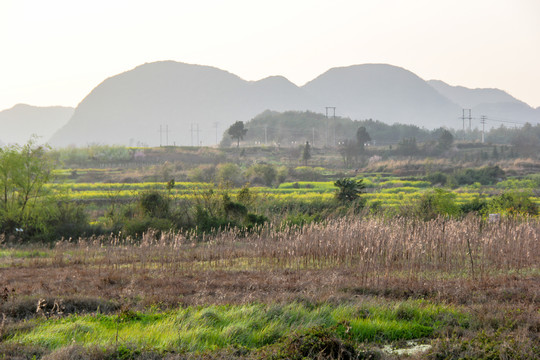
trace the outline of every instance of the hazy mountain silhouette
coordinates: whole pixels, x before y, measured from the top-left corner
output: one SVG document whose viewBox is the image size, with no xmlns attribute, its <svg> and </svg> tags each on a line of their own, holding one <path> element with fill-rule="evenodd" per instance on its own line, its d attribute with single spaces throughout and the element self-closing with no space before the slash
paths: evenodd
<svg viewBox="0 0 540 360">
<path fill-rule="evenodd" d="M 452 86 L 440 80 L 430 80 L 427 82 L 441 94 L 457 104 L 464 108 L 471 108 L 486 103 L 516 103 L 525 104 L 502 90 L 485 88 L 476 89 L 472 89 L 461 86 Z"/>
<path fill-rule="evenodd" d="M 23 104 L 18 104 L 11 108 L 0 112 L 0 135 L 5 144 L 13 143 L 24 144 L 34 135 L 38 136 L 38 142 L 45 142 L 62 126 L 67 123 L 73 113 L 74 108 L 57 106 L 49 107 L 39 107 Z"/>
<path fill-rule="evenodd" d="M 166 127 L 169 131 L 168 144 L 186 145 L 197 144 L 197 139 L 204 145 L 216 144 L 216 122 L 219 141 L 223 132 L 234 122 L 240 120 L 247 121 L 265 109 L 282 110 L 294 109 L 298 110 L 310 108 L 309 100 L 300 88 L 281 77 L 272 77 L 254 82 L 246 81 L 233 74 L 213 67 L 187 64 L 170 61 L 164 61 L 142 65 L 132 70 L 107 79 L 94 89 L 77 107 L 71 120 L 51 138 L 51 144 L 58 146 L 73 144 L 84 145 L 90 143 L 138 144 L 139 142 L 157 146 L 160 142 L 160 124 L 162 128 L 161 142 L 164 146 L 167 142 Z"/>
<path fill-rule="evenodd" d="M 454 127 L 456 120 L 461 108 L 440 94 L 419 77 L 411 72 L 399 67 L 382 64 L 366 64 L 331 69 L 305 85 L 304 89 L 313 96 L 325 102 L 326 106 L 336 106 L 338 115 L 346 116 L 356 119 L 372 118 L 388 123 L 398 123 L 412 124 L 423 127 L 432 128 L 443 126 Z"/>
<path fill-rule="evenodd" d="M 357 65 L 331 69 L 302 87 L 298 87 L 282 76 L 273 76 L 257 81 L 246 81 L 233 74 L 213 67 L 187 64 L 171 61 L 163 61 L 141 65 L 131 70 L 107 79 L 91 91 L 76 108 L 70 121 L 51 137 L 50 143 L 55 146 L 84 145 L 91 143 L 136 145 L 140 143 L 150 145 L 160 145 L 160 125 L 162 125 L 161 144 L 196 145 L 198 141 L 204 145 L 213 145 L 222 138 L 222 134 L 235 120 L 247 121 L 265 110 L 283 111 L 292 110 L 324 112 L 326 106 L 336 106 L 336 115 L 362 120 L 370 118 L 392 124 L 396 122 L 434 128 L 442 126 L 461 128 L 461 103 L 474 104 L 475 115 L 484 110 L 488 116 L 513 118 L 532 112 L 538 114 L 540 109 L 535 110 L 500 90 L 477 92 L 463 91 L 436 81 L 426 82 L 411 72 L 395 66 L 378 64 Z"/>
<path fill-rule="evenodd" d="M 444 96 L 466 109 L 471 109 L 472 116 L 478 119 L 483 115 L 494 120 L 498 120 L 522 123 L 527 122 L 536 122 L 540 121 L 540 111 L 519 100 L 502 90 L 496 89 L 471 89 L 460 86 L 452 86 L 440 80 L 431 80 L 427 82 Z M 497 121 L 493 121 L 491 125 L 497 125 Z M 511 125 L 511 123 L 506 124 Z"/>
</svg>

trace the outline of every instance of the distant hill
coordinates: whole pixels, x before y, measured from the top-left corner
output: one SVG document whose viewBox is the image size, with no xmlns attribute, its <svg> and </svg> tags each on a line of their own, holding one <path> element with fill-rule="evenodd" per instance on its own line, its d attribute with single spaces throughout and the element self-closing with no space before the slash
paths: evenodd
<svg viewBox="0 0 540 360">
<path fill-rule="evenodd" d="M 336 106 L 338 114 L 356 119 L 374 118 L 390 124 L 396 122 L 430 128 L 445 126 L 454 127 L 457 122 L 457 116 L 461 111 L 460 107 L 443 96 L 415 74 L 399 67 L 381 64 L 366 64 L 331 69 L 307 84 L 303 87 L 308 93 L 324 102 L 326 106 Z"/>
<path fill-rule="evenodd" d="M 0 112 L 0 135 L 4 143 L 14 143 L 23 144 L 27 142 L 33 134 L 38 135 L 40 142 L 45 142 L 61 127 L 68 122 L 73 113 L 74 109 L 69 107 L 51 106 L 53 107 L 39 107 L 23 104 L 18 104 L 11 108 Z"/>
<path fill-rule="evenodd" d="M 264 144 L 283 147 L 295 147 L 303 145 L 306 141 L 315 147 L 335 146 L 348 140 L 355 140 L 358 127 L 365 127 L 372 140 L 372 144 L 384 145 L 397 143 L 404 138 L 415 138 L 418 142 L 423 142 L 437 139 L 439 134 L 436 130 L 430 131 L 416 126 L 395 123 L 391 125 L 376 120 L 352 120 L 348 118 L 338 116 L 329 119 L 323 114 L 306 111 L 293 111 L 279 112 L 267 110 L 246 123 L 246 127 L 249 129 L 244 139 L 249 144 Z M 232 142 L 229 136 L 224 135 L 223 142 L 225 144 Z"/>
<path fill-rule="evenodd" d="M 254 82 L 246 81 L 233 74 L 213 67 L 187 64 L 170 61 L 165 61 L 142 65 L 132 70 L 107 79 L 94 89 L 77 107 L 71 120 L 51 138 L 51 143 L 57 147 L 72 144 L 84 145 L 89 143 L 122 144 L 135 145 L 141 143 L 152 145 L 160 145 L 160 125 L 162 125 L 161 143 L 165 146 L 167 139 L 166 128 L 170 132 L 168 136 L 168 145 L 197 145 L 197 140 L 204 145 L 212 145 L 216 143 L 216 130 L 219 141 L 223 132 L 234 122 L 240 120 L 246 121 L 266 109 L 282 110 L 311 108 L 312 104 L 302 90 L 283 77 L 272 77 Z"/>
<path fill-rule="evenodd" d="M 478 92 L 470 89 L 452 87 L 442 82 L 432 81 L 428 83 L 411 72 L 395 66 L 379 64 L 356 65 L 331 69 L 300 88 L 282 76 L 273 76 L 257 81 L 247 81 L 229 72 L 212 67 L 167 61 L 145 64 L 105 80 L 90 92 L 75 110 L 69 122 L 51 137 L 50 142 L 53 146 L 84 145 L 92 143 L 136 145 L 198 145 L 212 145 L 218 143 L 224 131 L 237 120 L 246 122 L 266 110 L 277 111 L 310 111 L 323 114 L 326 106 L 336 106 L 336 115 L 357 120 L 372 119 L 390 124 L 397 123 L 410 124 L 431 129 L 442 127 L 460 128 L 462 104 L 474 104 L 474 116 L 484 114 L 493 117 L 528 119 L 539 114 L 540 109 L 535 110 L 500 90 Z"/>
<path fill-rule="evenodd" d="M 472 108 L 479 105 L 487 103 L 516 103 L 525 104 L 504 91 L 497 89 L 471 89 L 461 86 L 452 86 L 440 80 L 429 80 L 428 84 L 434 88 L 441 94 L 462 107 L 467 108 Z"/>
<path fill-rule="evenodd" d="M 472 111 L 472 116 L 478 118 L 484 115 L 490 118 L 512 122 L 517 122 L 522 123 L 527 122 L 536 123 L 540 122 L 540 111 L 517 99 L 504 91 L 497 89 L 471 89 L 460 86 L 452 86 L 440 80 L 431 80 L 427 82 L 441 94 L 457 104 L 461 107 Z"/>
</svg>

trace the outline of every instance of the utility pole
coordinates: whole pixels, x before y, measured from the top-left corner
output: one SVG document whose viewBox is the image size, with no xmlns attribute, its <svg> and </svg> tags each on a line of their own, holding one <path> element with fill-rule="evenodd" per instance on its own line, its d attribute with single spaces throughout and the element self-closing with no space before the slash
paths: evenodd
<svg viewBox="0 0 540 360">
<path fill-rule="evenodd" d="M 482 141 L 480 142 L 484 143 L 485 141 L 485 130 L 486 116 L 484 115 L 481 116 L 482 132 Z"/>
<path fill-rule="evenodd" d="M 264 125 L 264 129 L 265 141 L 265 145 L 266 145 L 268 140 L 267 139 L 267 125 Z"/>
<path fill-rule="evenodd" d="M 471 113 L 471 109 L 462 109 L 462 117 L 459 119 L 462 119 L 463 123 L 462 125 L 463 127 L 463 131 L 465 131 L 465 120 L 468 119 L 469 119 L 469 132 L 471 129 L 471 120 L 472 118 Z M 468 111 L 468 117 L 465 116 L 465 112 Z"/>
<path fill-rule="evenodd" d="M 195 124 L 197 125 L 196 128 L 197 128 L 196 133 L 197 131 L 197 146 L 200 146 L 199 137 L 199 131 L 200 133 L 199 128 L 199 123 Z"/>
</svg>

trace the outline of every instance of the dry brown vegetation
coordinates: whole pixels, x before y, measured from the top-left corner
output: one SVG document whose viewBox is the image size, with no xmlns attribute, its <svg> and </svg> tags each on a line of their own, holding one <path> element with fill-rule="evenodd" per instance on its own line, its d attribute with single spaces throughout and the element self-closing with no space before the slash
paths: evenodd
<svg viewBox="0 0 540 360">
<path fill-rule="evenodd" d="M 166 308 L 181 305 L 230 304 L 289 302 L 357 302 L 367 298 L 396 299 L 420 298 L 463 306 L 475 319 L 469 328 L 449 327 L 438 333 L 432 352 L 422 356 L 434 358 L 488 358 L 493 348 L 500 354 L 519 354 L 523 358 L 533 358 L 540 347 L 540 222 L 536 219 L 504 219 L 498 223 L 487 223 L 475 216 L 461 220 L 439 219 L 427 222 L 404 219 L 342 219 L 295 228 L 280 229 L 270 225 L 249 234 L 233 229 L 202 238 L 190 233 L 148 233 L 138 240 L 117 236 L 97 237 L 58 242 L 54 246 L 4 247 L 0 262 L 0 284 L 4 290 L 0 298 L 0 311 L 6 315 L 1 331 L 25 330 L 21 319 L 36 316 L 36 299 L 44 299 L 49 306 L 43 309 L 50 312 L 57 299 L 63 299 L 63 314 L 87 312 L 115 312 L 121 308 L 143 309 L 150 305 Z M 25 253 L 16 257 L 15 250 Z"/>
<path fill-rule="evenodd" d="M 169 305 L 283 300 L 301 296 L 323 299 L 369 294 L 427 297 L 468 303 L 477 297 L 519 299 L 526 302 L 539 303 L 540 226 L 538 220 L 504 220 L 500 223 L 488 224 L 475 216 L 460 221 L 440 219 L 428 222 L 400 219 L 385 220 L 377 219 L 343 219 L 282 230 L 269 226 L 247 235 L 233 228 L 201 239 L 188 234 L 165 233 L 160 235 L 150 232 L 138 240 L 116 236 L 88 238 L 70 242 L 61 240 L 51 249 L 33 247 L 41 256 L 0 257 L 2 286 L 14 290 L 17 295 L 48 297 L 67 296 L 99 297 L 107 299 L 122 299 L 143 304 L 159 302 Z"/>
</svg>

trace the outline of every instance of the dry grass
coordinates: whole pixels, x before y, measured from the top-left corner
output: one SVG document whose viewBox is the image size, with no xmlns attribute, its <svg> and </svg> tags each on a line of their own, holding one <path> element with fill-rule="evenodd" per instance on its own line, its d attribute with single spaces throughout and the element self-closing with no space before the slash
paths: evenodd
<svg viewBox="0 0 540 360">
<path fill-rule="evenodd" d="M 24 295 L 35 297 L 78 296 L 128 301 L 146 305 L 158 302 L 168 305 L 212 303 L 242 303 L 252 301 L 280 301 L 300 297 L 326 299 L 375 294 L 396 297 L 433 297 L 460 302 L 481 301 L 482 296 L 540 302 L 540 226 L 538 220 L 506 220 L 497 224 L 487 224 L 474 217 L 459 221 L 439 219 L 430 222 L 396 219 L 386 221 L 379 219 L 343 219 L 280 231 L 270 225 L 246 236 L 234 229 L 197 240 L 189 234 L 147 234 L 139 241 L 112 236 L 81 239 L 75 242 L 60 241 L 51 249 L 41 249 L 47 256 L 16 258 L 5 256 L 0 259 L 1 286 L 16 290 L 17 297 Z"/>
<path fill-rule="evenodd" d="M 405 219 L 342 219 L 283 230 L 269 226 L 247 235 L 233 228 L 202 239 L 193 234 L 146 234 L 141 240 L 127 239 L 118 236 L 100 237 L 58 242 L 52 247 L 0 248 L 0 286 L 4 291 L 0 297 L 0 312 L 7 317 L 2 321 L 1 332 L 5 334 L 31 330 L 32 323 L 19 320 L 36 316 L 36 302 L 43 298 L 47 304 L 43 311 L 54 315 L 54 304 L 62 300 L 62 312 L 66 314 L 79 313 L 114 312 L 121 308 L 142 309 L 151 306 L 161 308 L 189 305 L 301 302 L 306 304 L 356 302 L 375 296 L 393 299 L 420 298 L 463 305 L 474 319 L 468 328 L 448 326 L 438 334 L 428 358 L 488 358 L 495 353 L 504 357 L 534 358 L 540 352 L 540 223 L 538 219 L 504 219 L 501 223 L 487 224 L 474 216 L 460 221 L 440 219 L 428 222 Z M 75 345 L 49 354 L 50 358 L 108 358 Z M 14 355 L 23 351 L 30 358 L 49 353 L 41 348 L 22 348 L 2 342 L 0 337 L 1 352 Z M 219 353 L 208 357 L 219 358 Z"/>
</svg>

